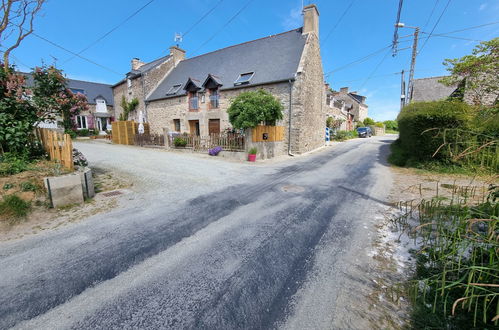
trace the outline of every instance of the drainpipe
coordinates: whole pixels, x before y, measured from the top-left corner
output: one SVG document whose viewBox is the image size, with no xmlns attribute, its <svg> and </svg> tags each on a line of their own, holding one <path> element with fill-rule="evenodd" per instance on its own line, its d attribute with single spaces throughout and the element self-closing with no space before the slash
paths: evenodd
<svg viewBox="0 0 499 330">
<path fill-rule="evenodd" d="M 288 126 L 289 124 L 288 131 L 288 155 L 290 156 L 294 156 L 294 155 L 291 151 L 291 134 L 292 114 L 292 94 L 293 80 L 290 79 L 289 82 L 290 89 L 289 90 L 289 119 Z"/>
<path fill-rule="evenodd" d="M 144 122 L 148 122 L 148 118 L 147 109 L 148 102 L 146 102 L 145 88 L 144 81 L 144 74 L 142 74 L 141 78 L 143 94 L 144 110 L 144 116 L 143 120 Z"/>
</svg>

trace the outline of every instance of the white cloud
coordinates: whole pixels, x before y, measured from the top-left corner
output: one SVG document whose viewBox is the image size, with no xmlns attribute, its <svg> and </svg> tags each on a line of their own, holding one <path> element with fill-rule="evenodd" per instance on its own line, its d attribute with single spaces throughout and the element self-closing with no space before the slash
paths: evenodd
<svg viewBox="0 0 499 330">
<path fill-rule="evenodd" d="M 485 3 L 481 4 L 479 7 L 479 11 L 483 11 L 485 8 L 486 10 L 487 4 Z"/>
<path fill-rule="evenodd" d="M 291 10 L 288 16 L 285 17 L 282 23 L 282 25 L 284 29 L 289 30 L 297 28 L 301 26 L 302 24 L 302 12 L 301 3 L 300 5 L 292 9 Z"/>
</svg>

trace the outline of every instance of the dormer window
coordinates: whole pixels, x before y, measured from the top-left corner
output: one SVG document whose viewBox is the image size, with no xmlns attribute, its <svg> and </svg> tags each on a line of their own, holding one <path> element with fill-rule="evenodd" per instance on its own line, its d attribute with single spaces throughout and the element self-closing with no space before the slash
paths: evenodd
<svg viewBox="0 0 499 330">
<path fill-rule="evenodd" d="M 170 88 L 166 94 L 167 95 L 171 95 L 175 94 L 180 90 L 181 86 L 181 84 L 178 84 L 174 85 Z"/>
<path fill-rule="evenodd" d="M 248 84 L 249 84 L 250 81 L 254 74 L 254 72 L 246 72 L 248 73 L 244 73 L 240 74 L 238 78 L 234 83 L 235 86 L 239 85 Z"/>
</svg>

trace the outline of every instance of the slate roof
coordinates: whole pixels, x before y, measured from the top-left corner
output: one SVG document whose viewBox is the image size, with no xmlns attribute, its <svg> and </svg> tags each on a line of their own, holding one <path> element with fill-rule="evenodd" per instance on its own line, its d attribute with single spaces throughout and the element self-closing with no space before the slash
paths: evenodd
<svg viewBox="0 0 499 330">
<path fill-rule="evenodd" d="M 436 101 L 448 98 L 457 88 L 457 86 L 446 86 L 441 83 L 437 82 L 446 76 L 438 76 L 436 77 L 432 77 L 417 79 L 414 80 L 411 101 L 415 102 L 422 101 Z"/>
<path fill-rule="evenodd" d="M 222 84 L 220 90 L 235 88 L 234 83 L 242 73 L 255 72 L 249 83 L 242 86 L 253 86 L 267 83 L 294 79 L 306 40 L 301 28 L 232 46 L 181 61 L 148 97 L 147 102 L 186 94 L 184 88 L 189 78 L 204 82 L 209 74 L 215 75 L 217 81 Z M 165 94 L 171 87 L 180 83 L 182 86 L 177 93 L 170 95 Z"/>
<path fill-rule="evenodd" d="M 363 104 L 363 99 L 364 97 L 360 95 L 351 93 L 347 94 L 351 97 L 356 101 L 361 104 Z"/>
<path fill-rule="evenodd" d="M 79 89 L 83 90 L 89 104 L 96 104 L 95 99 L 99 96 L 105 99 L 107 105 L 114 106 L 114 99 L 112 90 L 111 85 L 107 84 L 85 81 L 78 80 L 72 79 L 67 79 L 68 82 L 67 87 L 71 89 Z M 35 84 L 32 76 L 30 73 L 22 72 L 18 72 L 26 77 L 26 86 L 31 87 Z"/>
</svg>

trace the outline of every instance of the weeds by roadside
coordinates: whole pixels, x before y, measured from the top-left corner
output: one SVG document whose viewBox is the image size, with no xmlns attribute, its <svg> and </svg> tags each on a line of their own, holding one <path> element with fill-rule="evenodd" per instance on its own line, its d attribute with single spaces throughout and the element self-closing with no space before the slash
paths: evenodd
<svg viewBox="0 0 499 330">
<path fill-rule="evenodd" d="M 23 217 L 26 217 L 31 207 L 31 203 L 24 200 L 15 195 L 5 195 L 0 203 L 0 220 L 6 220 L 12 223 Z"/>
<path fill-rule="evenodd" d="M 393 221 L 403 233 L 413 238 L 419 248 L 412 251 L 416 261 L 416 267 L 414 277 L 410 284 L 410 295 L 413 301 L 412 327 L 416 329 L 429 329 L 440 328 L 479 329 L 497 327 L 499 322 L 499 208 L 498 200 L 499 186 L 491 185 L 489 191 L 483 191 L 483 187 L 449 185 L 442 187 L 450 191 L 450 195 L 443 196 L 437 193 L 435 197 L 417 202 L 412 201 L 399 203 L 399 208 L 404 214 Z"/>
</svg>

